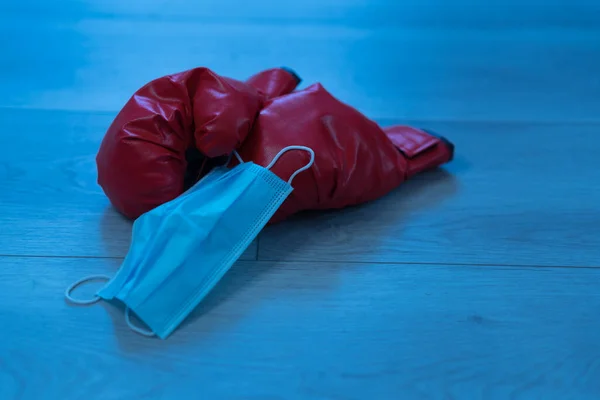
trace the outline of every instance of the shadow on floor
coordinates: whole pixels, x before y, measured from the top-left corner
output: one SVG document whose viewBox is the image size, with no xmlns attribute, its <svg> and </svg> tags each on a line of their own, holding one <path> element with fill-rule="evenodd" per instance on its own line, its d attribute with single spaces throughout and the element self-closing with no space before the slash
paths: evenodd
<svg viewBox="0 0 600 400">
<path fill-rule="evenodd" d="M 129 331 L 124 322 L 124 308 L 119 304 L 115 310 L 111 303 L 109 313 L 114 320 L 116 335 L 121 346 L 127 352 L 151 351 L 155 346 L 159 346 L 164 350 L 166 346 L 177 346 L 187 342 L 202 342 L 202 337 L 223 329 L 225 325 L 235 324 L 260 302 L 277 297 L 273 295 L 262 295 L 249 301 L 237 301 L 235 313 L 227 314 L 216 312 L 225 302 L 230 300 L 274 268 L 283 268 L 286 255 L 308 250 L 313 243 L 323 242 L 329 233 L 318 227 L 335 224 L 347 228 L 346 239 L 364 240 L 359 233 L 365 221 L 377 221 L 377 213 L 383 209 L 395 208 L 393 219 L 386 218 L 386 224 L 394 224 L 396 231 L 398 225 L 402 223 L 406 212 L 410 213 L 419 212 L 434 207 L 454 194 L 458 189 L 458 183 L 455 177 L 444 169 L 437 169 L 420 175 L 419 177 L 405 183 L 394 193 L 370 204 L 335 211 L 303 213 L 289 221 L 281 223 L 267 229 L 270 238 L 276 237 L 281 230 L 303 229 L 305 239 L 281 243 L 281 250 L 275 260 L 269 260 L 265 257 L 259 262 L 246 261 L 236 263 L 211 292 L 166 341 L 155 339 L 147 339 Z M 341 264 L 324 268 L 315 268 L 315 274 L 318 274 L 319 290 L 329 290 L 336 286 L 339 268 L 353 267 Z M 377 236 L 386 235 L 384 224 L 379 232 L 369 229 L 369 240 L 377 240 Z M 106 232 L 110 232 L 115 215 L 107 217 Z M 106 211 L 109 215 L 115 212 Z M 281 287 L 276 291 L 281 292 Z"/>
<path fill-rule="evenodd" d="M 397 238 L 392 245 L 399 246 L 403 243 L 398 235 L 402 234 L 404 226 L 412 220 L 411 216 L 425 212 L 429 212 L 454 196 L 459 191 L 459 183 L 455 176 L 444 169 L 436 169 L 419 175 L 404 183 L 394 191 L 381 199 L 369 203 L 340 210 L 301 213 L 284 224 L 278 224 L 267 228 L 260 236 L 258 260 L 265 261 L 299 261 L 303 260 L 320 261 L 335 261 L 341 254 L 347 259 L 358 249 L 365 249 L 366 244 L 376 253 L 380 246 L 390 246 L 390 234 Z M 356 260 L 375 262 L 382 261 L 376 258 L 365 260 L 364 255 L 357 254 Z M 404 250 L 398 246 L 398 251 Z M 395 249 L 387 249 L 388 252 Z"/>
</svg>

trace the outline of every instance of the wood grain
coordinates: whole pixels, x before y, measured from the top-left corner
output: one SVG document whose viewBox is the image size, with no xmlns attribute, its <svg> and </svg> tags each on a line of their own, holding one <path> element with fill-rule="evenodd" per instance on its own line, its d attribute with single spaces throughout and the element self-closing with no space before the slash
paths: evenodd
<svg viewBox="0 0 600 400">
<path fill-rule="evenodd" d="M 405 121 L 411 124 L 431 129 L 455 142 L 457 158 L 445 167 L 416 177 L 385 198 L 373 203 L 340 211 L 303 215 L 287 223 L 268 228 L 260 238 L 259 260 L 312 260 L 382 262 L 414 262 L 427 263 L 600 266 L 600 184 L 600 168 L 598 164 L 600 125 L 577 124 L 487 123 Z M 384 126 L 395 121 L 381 121 Z"/>
<path fill-rule="evenodd" d="M 498 0 L 478 5 L 469 0 L 408 2 L 381 0 L 308 0 L 303 2 L 206 0 L 201 3 L 184 0 L 66 0 L 59 2 L 20 0 L 0 3 L 0 400 L 89 399 L 363 400 L 492 399 L 597 400 L 600 396 L 600 268 L 600 241 L 599 101 L 600 97 L 600 5 L 583 0 L 535 1 Z M 304 79 L 302 87 L 319 80 L 334 94 L 383 124 L 404 122 L 434 130 L 456 142 L 456 160 L 444 168 L 421 175 L 378 202 L 337 212 L 304 215 L 266 230 L 232 270 L 184 324 L 166 341 L 147 339 L 128 330 L 119 304 L 78 307 L 65 303 L 62 292 L 73 281 L 90 274 L 114 274 L 129 246 L 131 225 L 112 209 L 96 182 L 94 156 L 108 124 L 133 91 L 154 77 L 204 65 L 241 80 L 261 69 L 282 65 L 294 68 Z M 86 287 L 76 294 L 91 295 L 95 287 Z"/>
<path fill-rule="evenodd" d="M 0 123 L 5 133 L 0 135 L 0 223 L 3 227 L 0 231 L 0 255 L 19 255 L 124 257 L 129 247 L 131 236 L 131 223 L 114 210 L 96 182 L 95 156 L 101 140 L 114 115 L 110 113 L 86 113 L 34 110 L 0 109 Z M 243 254 L 243 259 L 256 259 L 256 241 Z"/>
<path fill-rule="evenodd" d="M 182 0 L 167 4 L 161 1 L 129 2 L 71 1 L 54 9 L 37 0 L 28 0 L 19 5 L 2 5 L 6 10 L 0 13 L 0 36 L 16 38 L 2 43 L 6 57 L 0 77 L 0 106 L 53 109 L 118 111 L 136 89 L 155 77 L 198 66 L 207 66 L 224 75 L 244 79 L 261 69 L 284 65 L 294 68 L 304 79 L 303 86 L 320 80 L 333 94 L 375 118 L 571 121 L 578 120 L 598 120 L 600 52 L 600 28 L 592 22 L 600 18 L 600 6 L 581 1 L 520 5 L 502 0 L 478 6 L 467 0 L 448 3 L 431 0 L 431 4 L 383 1 L 371 2 L 310 1 L 307 5 L 272 1 L 243 3 L 238 0 L 203 2 L 201 6 Z"/>
<path fill-rule="evenodd" d="M 137 398 L 168 399 L 195 396 L 212 399 L 330 399 L 361 400 L 373 396 L 379 399 L 597 399 L 600 395 L 600 344 L 596 338 L 600 325 L 600 270 L 595 269 L 434 266 L 381 264 L 244 262 L 237 264 L 187 322 L 166 341 L 145 338 L 127 330 L 120 307 L 110 304 L 81 307 L 67 305 L 62 297 L 63 289 L 74 280 L 91 273 L 114 273 L 117 260 L 0 257 L 0 263 L 0 389 L 0 399 L 75 398 Z"/>
</svg>

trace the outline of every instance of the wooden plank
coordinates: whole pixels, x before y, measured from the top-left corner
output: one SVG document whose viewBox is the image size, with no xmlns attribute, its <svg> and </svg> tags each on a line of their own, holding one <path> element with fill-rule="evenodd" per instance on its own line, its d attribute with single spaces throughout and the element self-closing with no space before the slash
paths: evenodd
<svg viewBox="0 0 600 400">
<path fill-rule="evenodd" d="M 182 20 L 220 20 L 239 23 L 250 21 L 267 23 L 318 22 L 372 27 L 402 25 L 432 27 L 443 27 L 454 28 L 464 26 L 499 28 L 521 27 L 525 25 L 539 28 L 550 27 L 584 27 L 597 28 L 597 17 L 600 13 L 600 6 L 585 0 L 560 0 L 549 3 L 538 0 L 533 0 L 523 3 L 517 0 L 492 0 L 485 4 L 476 4 L 469 0 L 456 0 L 451 4 L 432 0 L 417 4 L 412 2 L 391 2 L 387 0 L 372 0 L 367 3 L 363 0 L 307 0 L 303 3 L 281 2 L 274 0 L 264 0 L 253 3 L 241 2 L 237 0 L 205 0 L 200 7 L 190 4 L 189 0 L 171 0 L 167 8 L 162 1 L 131 0 L 125 3 L 115 0 L 65 0 L 54 6 L 40 0 L 24 0 L 17 2 L 2 2 L 0 6 L 4 16 L 28 16 L 61 21 L 80 19 L 84 17 L 106 17 L 155 20 L 160 21 L 175 19 Z"/>
<path fill-rule="evenodd" d="M 131 236 L 131 223 L 116 212 L 110 205 L 96 181 L 95 155 L 105 131 L 114 117 L 111 113 L 85 113 L 31 110 L 0 109 L 0 125 L 5 133 L 0 135 L 0 225 L 0 255 L 32 255 L 124 257 L 129 247 Z M 252 243 L 242 259 L 256 259 L 256 243 Z"/>
<path fill-rule="evenodd" d="M 456 159 L 444 168 L 416 177 L 385 198 L 371 204 L 339 211 L 302 215 L 288 222 L 269 227 L 260 238 L 259 260 L 308 260 L 435 263 L 596 266 L 600 265 L 600 184 L 600 170 L 598 156 L 600 149 L 599 125 L 574 124 L 564 125 L 489 123 L 439 122 L 407 121 L 411 124 L 428 128 L 446 136 L 456 144 Z M 381 121 L 386 126 L 393 121 Z"/>
<path fill-rule="evenodd" d="M 186 0 L 165 7 L 163 2 L 136 2 L 129 6 L 116 2 L 78 2 L 49 11 L 45 3 L 31 1 L 0 14 L 0 36 L 19 38 L 2 44 L 6 61 L 0 80 L 0 106 L 78 110 L 118 110 L 137 88 L 156 77 L 197 66 L 207 66 L 222 74 L 243 79 L 263 68 L 285 65 L 295 68 L 305 80 L 303 86 L 319 80 L 334 94 L 374 118 L 558 120 L 598 120 L 600 53 L 597 44 L 600 40 L 600 31 L 595 23 L 600 7 L 587 3 L 556 6 L 522 6 L 497 0 L 493 6 L 476 6 L 464 0 L 457 5 L 437 4 L 433 7 L 385 1 L 369 2 L 311 1 L 309 5 L 277 2 L 240 4 L 236 0 L 219 4 L 215 1 L 191 8 Z"/>
<path fill-rule="evenodd" d="M 433 399 L 597 399 L 600 395 L 600 344 L 596 335 L 600 328 L 600 269 L 476 267 L 330 263 L 291 263 L 245 262 L 236 265 L 187 322 L 165 341 L 141 337 L 126 328 L 121 308 L 108 304 L 80 307 L 68 305 L 62 298 L 63 289 L 74 280 L 92 273 L 113 273 L 118 265 L 117 260 L 0 257 L 0 397 L 4 399 L 71 398 L 188 398 L 200 395 L 208 399 Z"/>
</svg>

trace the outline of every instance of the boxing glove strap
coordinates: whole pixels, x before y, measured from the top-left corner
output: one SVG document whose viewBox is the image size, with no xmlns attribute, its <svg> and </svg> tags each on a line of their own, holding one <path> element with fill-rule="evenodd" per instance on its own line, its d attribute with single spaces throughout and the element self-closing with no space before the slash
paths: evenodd
<svg viewBox="0 0 600 400">
<path fill-rule="evenodd" d="M 454 153 L 454 145 L 448 140 L 433 133 L 428 131 L 407 126 L 396 126 L 383 129 L 387 136 L 401 153 L 406 157 L 408 164 L 407 179 L 422 171 L 436 167 L 452 160 Z"/>
</svg>

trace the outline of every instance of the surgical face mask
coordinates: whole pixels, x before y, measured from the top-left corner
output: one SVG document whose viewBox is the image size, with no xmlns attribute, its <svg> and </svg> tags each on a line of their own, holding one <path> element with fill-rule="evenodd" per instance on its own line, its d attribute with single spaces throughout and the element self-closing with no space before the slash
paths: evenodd
<svg viewBox="0 0 600 400">
<path fill-rule="evenodd" d="M 71 302 L 79 304 L 93 304 L 101 299 L 108 300 L 118 299 L 126 305 L 125 319 L 132 330 L 147 336 L 157 336 L 162 339 L 168 337 L 212 289 L 256 237 L 272 216 L 292 191 L 292 181 L 300 173 L 314 164 L 314 153 L 312 149 L 302 146 L 290 146 L 281 150 L 266 168 L 250 162 L 244 163 L 238 154 L 233 153 L 241 163 L 231 169 L 226 166 L 216 168 L 179 197 L 140 216 L 134 223 L 130 248 L 120 268 L 114 277 L 100 276 L 90 276 L 74 283 L 65 291 L 65 297 Z M 306 165 L 294 172 L 287 183 L 269 170 L 284 153 L 292 150 L 301 150 L 309 153 L 310 159 Z M 108 280 L 107 284 L 97 292 L 94 298 L 87 300 L 76 299 L 71 296 L 72 290 L 80 284 L 94 280 Z M 152 330 L 147 331 L 133 325 L 130 320 L 130 309 Z"/>
</svg>

